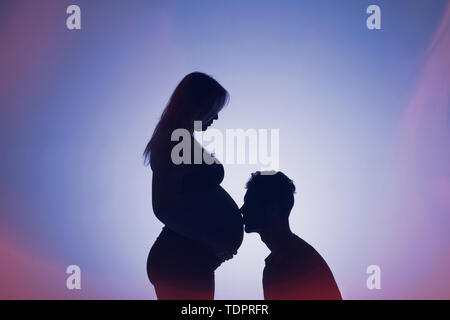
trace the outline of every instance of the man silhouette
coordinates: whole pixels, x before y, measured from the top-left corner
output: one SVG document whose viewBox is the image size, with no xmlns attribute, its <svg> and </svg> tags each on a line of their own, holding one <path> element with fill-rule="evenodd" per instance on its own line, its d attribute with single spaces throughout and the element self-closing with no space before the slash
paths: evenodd
<svg viewBox="0 0 450 320">
<path fill-rule="evenodd" d="M 292 300 L 314 299 L 323 300 L 342 300 L 341 294 L 332 273 L 325 261 L 315 249 L 291 231 L 288 220 L 294 201 L 295 186 L 292 180 L 281 172 L 257 172 L 252 175 L 246 186 L 247 190 L 241 210 L 244 221 L 246 233 L 257 232 L 272 253 L 265 259 L 265 265 L 263 276 L 264 299 L 269 300 L 277 300 L 281 299 Z"/>
</svg>

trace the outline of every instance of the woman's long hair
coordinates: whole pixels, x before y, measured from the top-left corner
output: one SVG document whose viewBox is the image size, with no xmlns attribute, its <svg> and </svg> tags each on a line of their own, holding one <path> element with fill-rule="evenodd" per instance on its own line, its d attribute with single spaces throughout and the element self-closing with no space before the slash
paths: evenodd
<svg viewBox="0 0 450 320">
<path fill-rule="evenodd" d="M 212 112 L 218 113 L 228 101 L 229 95 L 227 91 L 215 80 L 211 77 L 201 72 L 194 72 L 185 76 L 178 85 L 174 91 L 166 107 L 163 112 L 150 140 L 147 145 L 144 152 L 144 159 L 146 164 L 150 164 L 150 155 L 154 146 L 160 137 L 168 136 L 163 133 L 168 134 L 178 128 L 184 128 L 190 131 L 193 131 L 193 122 L 196 120 L 202 120 L 203 117 Z"/>
</svg>

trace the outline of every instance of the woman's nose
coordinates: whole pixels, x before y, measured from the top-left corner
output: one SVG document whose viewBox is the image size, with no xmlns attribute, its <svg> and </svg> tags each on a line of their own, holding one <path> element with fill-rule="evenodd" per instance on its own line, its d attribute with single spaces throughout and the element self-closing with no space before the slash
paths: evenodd
<svg viewBox="0 0 450 320">
<path fill-rule="evenodd" d="M 213 119 L 215 120 L 218 120 L 218 115 L 217 113 Z"/>
</svg>

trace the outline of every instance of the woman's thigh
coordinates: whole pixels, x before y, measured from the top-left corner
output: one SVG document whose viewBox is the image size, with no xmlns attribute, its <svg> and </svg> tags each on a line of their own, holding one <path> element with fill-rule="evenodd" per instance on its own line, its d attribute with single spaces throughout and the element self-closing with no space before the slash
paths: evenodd
<svg viewBox="0 0 450 320">
<path fill-rule="evenodd" d="M 167 248 L 161 248 L 155 243 L 149 254 L 147 262 L 147 271 L 150 282 L 154 285 L 158 299 L 214 299 L 214 270 L 212 269 L 203 267 L 201 262 L 197 261 L 196 258 L 188 255 L 175 254 L 174 251 Z"/>
<path fill-rule="evenodd" d="M 155 282 L 153 283 L 158 300 L 214 300 L 214 281 L 209 282 L 209 287 L 205 286 L 205 283 L 198 286 L 194 285 L 185 285 L 187 284 L 177 286 L 163 281 L 164 282 Z"/>
</svg>

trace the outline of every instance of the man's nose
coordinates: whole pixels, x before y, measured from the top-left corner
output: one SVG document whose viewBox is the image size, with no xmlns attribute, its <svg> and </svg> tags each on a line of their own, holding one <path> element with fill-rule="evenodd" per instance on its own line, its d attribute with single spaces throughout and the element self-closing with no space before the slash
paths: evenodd
<svg viewBox="0 0 450 320">
<path fill-rule="evenodd" d="M 217 113 L 213 119 L 214 120 L 218 120 L 218 116 Z"/>
</svg>

